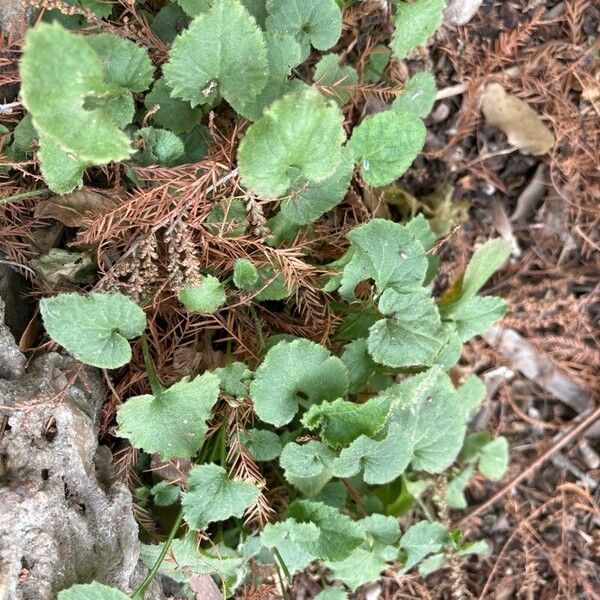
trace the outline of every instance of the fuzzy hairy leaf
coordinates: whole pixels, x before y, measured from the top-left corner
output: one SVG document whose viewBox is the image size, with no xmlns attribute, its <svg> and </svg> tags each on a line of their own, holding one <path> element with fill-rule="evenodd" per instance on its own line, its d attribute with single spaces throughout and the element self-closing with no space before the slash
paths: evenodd
<svg viewBox="0 0 600 600">
<path fill-rule="evenodd" d="M 314 600 L 347 600 L 348 596 L 346 592 L 341 588 L 329 587 L 322 591 L 316 596 Z"/>
<path fill-rule="evenodd" d="M 339 164 L 333 173 L 325 179 L 319 182 L 311 182 L 300 176 L 292 185 L 292 189 L 282 201 L 280 207 L 282 216 L 296 225 L 304 225 L 314 222 L 324 214 L 339 204 L 344 198 L 349 188 L 353 170 L 353 165 L 350 153 L 344 150 Z"/>
<path fill-rule="evenodd" d="M 287 481 L 298 488 L 302 493 L 308 496 L 316 496 L 332 477 L 331 465 L 334 458 L 333 452 L 320 442 L 310 441 L 305 444 L 289 443 L 283 448 L 280 459 L 280 464 L 284 471 L 284 475 Z"/>
<path fill-rule="evenodd" d="M 344 350 L 340 358 L 346 366 L 349 376 L 350 385 L 349 390 L 350 393 L 358 393 L 366 386 L 375 371 L 375 363 L 368 352 L 368 346 L 367 339 L 363 338 L 359 338 L 344 346 Z"/>
<path fill-rule="evenodd" d="M 331 569 L 333 578 L 341 581 L 353 591 L 363 584 L 377 581 L 380 577 L 380 573 L 387 567 L 386 561 L 369 550 L 359 547 L 352 552 L 347 558 L 342 561 L 336 562 L 328 562 L 327 567 Z"/>
<path fill-rule="evenodd" d="M 446 490 L 446 502 L 448 507 L 456 509 L 465 509 L 468 505 L 467 500 L 464 494 L 464 489 L 468 483 L 474 471 L 474 467 L 470 465 L 448 482 Z"/>
<path fill-rule="evenodd" d="M 135 132 L 133 138 L 136 146 L 139 146 L 139 150 L 133 157 L 136 162 L 143 166 L 155 165 L 156 164 L 163 166 L 173 166 L 184 153 L 185 149 L 183 142 L 180 138 L 170 131 L 151 127 L 145 127 Z"/>
<path fill-rule="evenodd" d="M 264 36 L 255 21 L 238 0 L 215 0 L 207 13 L 198 15 L 186 30 L 176 38 L 171 48 L 169 60 L 163 67 L 164 76 L 175 97 L 190 101 L 192 107 L 205 103 L 209 94 L 217 90 L 234 109 L 242 105 L 246 97 L 255 98 L 266 85 L 268 68 L 266 47 Z"/>
<path fill-rule="evenodd" d="M 97 582 L 93 582 L 89 584 L 76 584 L 69 588 L 58 593 L 58 600 L 126 600 L 130 597 L 117 589 L 106 586 Z"/>
<path fill-rule="evenodd" d="M 452 310 L 452 319 L 455 325 L 457 334 L 461 340 L 464 342 L 475 336 L 486 332 L 491 326 L 495 322 L 500 319 L 505 315 L 507 308 L 507 302 L 502 298 L 491 296 L 477 296 L 460 303 L 456 308 Z"/>
<path fill-rule="evenodd" d="M 434 104 L 437 90 L 435 79 L 432 73 L 426 71 L 422 71 L 414 74 L 405 85 L 402 93 L 395 100 L 392 105 L 392 109 L 402 112 L 412 113 L 424 119 L 431 111 Z"/>
<path fill-rule="evenodd" d="M 449 541 L 449 535 L 447 530 L 441 523 L 435 522 L 422 521 L 409 528 L 400 540 L 400 547 L 406 554 L 406 559 L 402 571 L 403 573 L 408 571 L 416 564 L 428 555 L 438 551 Z"/>
<path fill-rule="evenodd" d="M 266 548 L 277 549 L 290 573 L 303 571 L 317 556 L 312 552 L 318 543 L 320 534 L 319 529 L 314 523 L 299 523 L 294 519 L 288 519 L 274 524 L 267 524 L 260 535 L 261 542 Z"/>
<path fill-rule="evenodd" d="M 200 286 L 185 285 L 179 293 L 178 298 L 189 312 L 212 313 L 218 310 L 226 301 L 226 297 L 223 285 L 217 278 L 211 275 L 205 275 L 202 280 Z"/>
<path fill-rule="evenodd" d="M 433 35 L 442 21 L 443 11 L 446 5 L 446 0 L 418 0 L 410 3 L 396 0 L 396 14 L 394 20 L 395 28 L 391 48 L 398 59 L 404 59 L 411 50 L 426 43 L 429 37 Z"/>
<path fill-rule="evenodd" d="M 306 406 L 326 400 L 333 400 L 346 394 L 348 387 L 348 377 L 345 367 L 339 358 L 330 355 L 329 351 L 323 347 L 308 340 L 303 339 L 290 342 L 282 341 L 269 350 L 257 371 L 250 388 L 251 396 L 257 416 L 265 422 L 280 427 L 291 421 L 298 410 L 300 404 Z"/>
<path fill-rule="evenodd" d="M 193 529 L 204 530 L 211 522 L 222 521 L 234 516 L 241 517 L 248 506 L 254 503 L 260 494 L 260 489 L 249 483 L 233 481 L 228 476 L 224 468 L 215 464 L 205 464 L 194 466 L 190 471 L 187 482 L 188 490 L 182 496 L 182 504 L 185 520 Z"/>
<path fill-rule="evenodd" d="M 406 227 L 388 220 L 379 219 L 372 220 L 350 231 L 347 236 L 352 245 L 350 259 L 344 268 L 339 291 L 342 297 L 349 300 L 354 299 L 354 290 L 358 283 L 368 279 L 373 279 L 378 293 L 381 294 L 388 286 L 401 292 L 421 285 L 427 272 L 428 262 L 422 245 L 410 232 Z"/>
<path fill-rule="evenodd" d="M 165 480 L 162 480 L 153 486 L 150 491 L 154 498 L 154 503 L 158 506 L 169 506 L 175 503 L 180 497 L 180 487 L 172 484 Z"/>
<path fill-rule="evenodd" d="M 238 258 L 234 264 L 233 277 L 234 285 L 239 289 L 251 289 L 258 281 L 259 275 L 256 267 L 250 260 L 242 258 Z"/>
<path fill-rule="evenodd" d="M 282 443 L 280 437 L 275 433 L 267 430 L 255 429 L 250 429 L 240 436 L 242 444 L 248 449 L 254 459 L 258 462 L 265 462 L 273 460 L 281 454 L 282 450 Z"/>
<path fill-rule="evenodd" d="M 323 56 L 316 65 L 313 79 L 315 83 L 322 91 L 325 96 L 333 98 L 341 106 L 345 105 L 351 98 L 353 94 L 352 88 L 358 83 L 358 75 L 356 71 L 353 67 L 340 64 L 338 55 L 334 54 L 328 54 Z"/>
<path fill-rule="evenodd" d="M 268 14 L 266 21 L 267 29 L 294 36 L 300 44 L 302 49 L 302 62 L 309 56 L 311 43 L 317 50 L 326 50 L 332 47 L 338 40 L 341 34 L 342 20 L 341 12 L 335 0 L 267 0 L 266 6 Z"/>
<path fill-rule="evenodd" d="M 389 410 L 389 403 L 386 398 L 376 397 L 361 404 L 340 399 L 330 402 L 325 401 L 312 406 L 303 416 L 302 422 L 307 428 L 312 430 L 319 429 L 321 437 L 330 447 L 337 448 L 346 446 L 362 435 L 372 436 L 384 426 Z"/>
<path fill-rule="evenodd" d="M 267 197 L 276 197 L 284 195 L 301 175 L 309 182 L 320 182 L 332 175 L 340 162 L 345 134 L 342 126 L 343 115 L 335 103 L 327 102 L 314 88 L 301 92 L 288 95 L 274 102 L 265 112 L 262 117 L 249 127 L 238 151 L 239 170 L 243 184 L 260 196 Z"/>
<path fill-rule="evenodd" d="M 465 422 L 467 423 L 474 417 L 476 412 L 483 402 L 486 395 L 486 388 L 485 384 L 480 378 L 473 374 L 470 374 L 462 384 L 457 389 L 458 396 L 462 404 L 465 417 Z"/>
<path fill-rule="evenodd" d="M 381 545 L 392 545 L 396 543 L 400 537 L 400 529 L 398 521 L 395 517 L 375 513 L 357 521 L 357 523 L 364 531 L 368 538 Z"/>
<path fill-rule="evenodd" d="M 52 340 L 64 347 L 74 357 L 88 365 L 109 369 L 121 367 L 131 360 L 131 348 L 127 340 L 141 335 L 146 327 L 146 318 L 143 310 L 127 297 L 119 293 L 111 294 L 93 293 L 88 296 L 71 293 L 67 293 L 40 300 L 40 308 L 45 328 Z"/>
<path fill-rule="evenodd" d="M 70 154 L 66 152 L 55 142 L 54 138 L 39 134 L 39 148 L 37 155 L 40 162 L 42 175 L 49 189 L 58 194 L 65 194 L 70 192 L 83 184 L 83 176 L 85 169 L 93 164 L 93 162 L 78 160 Z"/>
<path fill-rule="evenodd" d="M 191 380 L 187 377 L 176 383 L 155 396 L 150 394 L 133 397 L 119 407 L 117 414 L 118 436 L 128 438 L 132 446 L 142 449 L 148 454 L 157 453 L 165 460 L 177 457 L 193 457 L 203 444 L 208 428 L 206 423 L 219 396 L 219 381 L 216 374 L 206 373 Z"/>
<path fill-rule="evenodd" d="M 493 480 L 501 479 L 508 467 L 509 459 L 509 448 L 507 440 L 502 436 L 493 439 L 489 433 L 485 432 L 477 432 L 470 435 L 466 438 L 463 451 L 461 457 L 465 462 L 472 463 L 478 463 L 479 471 L 487 478 Z"/>
<path fill-rule="evenodd" d="M 370 354 L 376 362 L 396 368 L 410 367 L 433 364 L 446 339 L 438 309 L 428 289 L 419 288 L 407 293 L 399 293 L 391 287 L 384 291 L 379 300 L 379 310 L 386 318 L 379 320 L 369 329 L 368 348 Z"/>
<path fill-rule="evenodd" d="M 152 82 L 154 69 L 147 51 L 133 42 L 117 35 L 106 33 L 98 33 L 84 37 L 85 41 L 91 46 L 101 60 L 104 73 L 104 79 L 107 83 L 116 85 L 127 89 L 133 92 L 141 92 L 147 89 Z"/>
<path fill-rule="evenodd" d="M 98 56 L 84 38 L 71 33 L 57 23 L 40 23 L 27 33 L 20 67 L 21 81 L 21 95 L 24 105 L 32 116 L 33 124 L 40 135 L 49 138 L 64 151 L 73 154 L 79 161 L 88 161 L 94 164 L 105 164 L 110 161 L 126 159 L 131 152 L 128 137 L 116 127 L 104 110 L 99 108 L 89 109 L 84 108 L 84 101 L 91 97 L 101 97 L 114 93 L 114 89 L 105 83 L 102 64 Z"/>
<path fill-rule="evenodd" d="M 425 142 L 425 127 L 422 120 L 417 115 L 410 113 L 403 113 L 393 110 L 388 110 L 365 118 L 354 130 L 349 144 L 352 150 L 355 160 L 360 166 L 362 175 L 366 183 L 372 186 L 377 187 L 390 184 L 404 174 L 423 147 Z"/>
<path fill-rule="evenodd" d="M 239 398 L 243 398 L 248 396 L 248 387 L 252 376 L 252 372 L 245 363 L 235 361 L 223 367 L 215 369 L 214 373 L 218 376 L 221 389 L 231 396 Z"/>
</svg>

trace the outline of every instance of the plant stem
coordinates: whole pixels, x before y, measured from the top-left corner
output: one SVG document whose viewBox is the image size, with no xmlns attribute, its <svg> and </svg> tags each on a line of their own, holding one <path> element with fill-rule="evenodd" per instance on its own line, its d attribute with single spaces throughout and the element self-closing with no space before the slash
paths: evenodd
<svg viewBox="0 0 600 600">
<path fill-rule="evenodd" d="M 183 519 L 183 510 L 180 510 L 167 539 L 164 543 L 163 547 L 156 561 L 143 581 L 131 596 L 131 600 L 143 600 L 146 591 L 159 569 L 169 549 L 171 544 L 175 537 Z"/>
<path fill-rule="evenodd" d="M 292 582 L 291 575 L 281 555 L 276 547 L 274 547 L 273 550 L 278 562 L 286 577 L 289 586 Z M 277 568 L 277 572 L 279 578 L 283 596 L 285 600 L 289 599 L 287 592 L 286 586 L 281 575 L 279 568 Z"/>
<path fill-rule="evenodd" d="M 52 193 L 50 189 L 39 189 L 18 193 L 0 199 L 0 205 L 7 204 L 14 201 L 26 198 L 44 195 Z"/>
<path fill-rule="evenodd" d="M 144 361 L 146 371 L 152 392 L 155 397 L 159 396 L 165 389 L 157 375 L 154 363 L 151 356 L 147 337 L 146 333 L 143 333 L 141 338 Z"/>
</svg>

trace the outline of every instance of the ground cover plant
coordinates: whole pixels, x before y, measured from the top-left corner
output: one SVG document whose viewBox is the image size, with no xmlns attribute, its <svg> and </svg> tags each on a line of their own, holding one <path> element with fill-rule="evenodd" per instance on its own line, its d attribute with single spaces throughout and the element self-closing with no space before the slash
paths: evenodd
<svg viewBox="0 0 600 600">
<path fill-rule="evenodd" d="M 26 116 L 4 133 L 4 151 L 13 165 L 31 162 L 41 175 L 36 212 L 66 224 L 77 251 L 52 247 L 36 266 L 49 288 L 38 304 L 48 338 L 84 364 L 110 371 L 118 390 L 104 412 L 104 426 L 136 474 L 135 494 L 146 521 L 162 510 L 170 512 L 161 542 L 147 535 L 141 555 L 149 574 L 130 595 L 97 582 L 81 583 L 59 593 L 59 599 L 143 597 L 158 571 L 187 586 L 192 576 L 211 574 L 226 598 L 235 595 L 252 577 L 257 565 L 271 567 L 285 596 L 295 575 L 316 564 L 323 570 L 321 599 L 345 598 L 392 566 L 401 575 L 414 568 L 425 576 L 466 555 L 487 552 L 485 539 L 468 539 L 448 525 L 447 510 L 467 508 L 464 490 L 474 472 L 497 481 L 508 467 L 508 443 L 503 437 L 466 429 L 485 397 L 485 385 L 474 374 L 457 383 L 449 373 L 459 360 L 464 342 L 484 332 L 506 312 L 506 301 L 479 292 L 510 255 L 511 244 L 491 239 L 475 248 L 463 272 L 442 291 L 436 288 L 440 248 L 451 224 L 398 212 L 393 219 L 371 218 L 356 190 L 392 197 L 395 183 L 422 150 L 436 89 L 432 74 L 421 70 L 397 87 L 382 74 L 391 58 L 402 59 L 428 40 L 442 20 L 443 0 L 396 1 L 384 40 L 372 53 L 356 54 L 341 42 L 343 10 L 353 3 L 243 0 L 183 1 L 129 8 L 145 27 L 145 40 L 110 29 L 111 5 L 81 0 L 66 10 L 58 4 L 27 33 L 20 65 L 21 97 Z M 164 463 L 189 458 L 183 478 L 154 480 L 147 470 L 151 457 Z M 363 109 L 368 96 L 386 100 L 370 115 Z M 401 517 L 415 510 L 421 519 L 405 528 Z"/>
</svg>

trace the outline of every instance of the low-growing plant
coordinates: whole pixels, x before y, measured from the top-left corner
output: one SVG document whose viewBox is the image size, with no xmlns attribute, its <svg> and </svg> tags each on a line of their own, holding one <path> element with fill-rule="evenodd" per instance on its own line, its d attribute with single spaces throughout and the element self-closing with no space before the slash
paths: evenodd
<svg viewBox="0 0 600 600">
<path fill-rule="evenodd" d="M 376 218 L 349 231 L 345 253 L 329 265 L 320 264 L 323 291 L 335 298 L 334 311 L 343 318 L 327 346 L 289 335 L 261 339 L 262 357 L 253 365 L 236 362 L 165 385 L 157 374 L 145 335 L 146 311 L 123 293 L 60 294 L 40 300 L 41 313 L 48 335 L 81 362 L 107 370 L 125 366 L 132 358 L 130 340 L 140 337 L 150 393 L 129 398 L 117 410 L 115 434 L 143 453 L 164 460 L 187 457 L 193 465 L 181 486 L 164 481 L 136 489 L 137 503 L 150 507 L 176 506 L 178 512 L 166 541 L 141 547 L 148 574 L 131 598 L 141 600 L 157 571 L 185 584 L 193 574 L 211 574 L 229 598 L 245 582 L 252 564 L 272 564 L 279 574 L 284 595 L 292 576 L 319 560 L 330 584 L 317 598 L 335 600 L 373 580 L 392 564 L 403 574 L 416 566 L 423 575 L 442 567 L 448 556 L 486 552 L 485 541 L 465 541 L 444 519 L 447 508 L 466 508 L 465 488 L 475 471 L 492 480 L 502 476 L 508 461 L 507 441 L 479 431 L 466 436 L 467 426 L 485 397 L 484 383 L 473 374 L 456 387 L 447 372 L 458 363 L 463 343 L 484 331 L 506 311 L 503 299 L 477 294 L 511 251 L 505 242 L 493 239 L 477 249 L 464 273 L 438 298 L 431 285 L 438 271 L 436 236 L 423 215 L 404 224 Z M 432 74 L 414 73 L 387 109 L 364 117 L 354 127 L 343 113 L 359 86 L 378 84 L 391 55 L 399 60 L 427 41 L 441 21 L 445 0 L 396 1 L 390 46 L 377 46 L 362 74 L 333 50 L 342 32 L 342 3 L 334 0 L 181 0 L 167 2 L 150 20 L 152 32 L 169 49 L 159 75 L 146 49 L 117 35 L 80 28 L 110 16 L 110 5 L 96 0 L 72 0 L 77 7 L 70 19 L 55 13 L 27 33 L 21 65 L 21 96 L 28 113 L 12 132 L 9 150 L 16 161 L 35 152 L 45 183 L 52 192 L 64 194 L 80 187 L 88 169 L 120 161 L 131 186 L 141 185 L 131 167 L 193 165 L 207 153 L 207 115 L 219 107 L 249 121 L 237 146 L 237 174 L 249 202 L 216 200 L 204 222 L 207 232 L 219 232 L 218 222 L 231 225 L 222 238 L 243 236 L 245 216 L 261 199 L 275 207 L 264 231 L 260 213 L 251 222 L 255 234 L 277 247 L 342 203 L 354 180 L 372 188 L 390 185 L 407 170 L 425 143 L 425 119 L 434 104 L 436 89 Z M 180 312 L 207 314 L 227 309 L 233 295 L 248 306 L 252 317 L 257 302 L 292 301 L 297 284 L 285 277 L 276 259 L 267 265 L 239 255 L 226 275 L 188 267 L 175 289 Z M 60 600 L 128 598 L 124 593 L 93 581 L 59 592 Z M 264 510 L 266 493 L 280 487 L 280 511 Z M 250 414 L 249 425 L 232 427 L 223 415 L 240 411 Z M 231 468 L 232 457 L 244 452 L 254 467 L 242 473 Z M 415 506 L 424 519 L 402 530 L 400 518 Z M 167 242 L 178 220 L 164 232 Z"/>
</svg>

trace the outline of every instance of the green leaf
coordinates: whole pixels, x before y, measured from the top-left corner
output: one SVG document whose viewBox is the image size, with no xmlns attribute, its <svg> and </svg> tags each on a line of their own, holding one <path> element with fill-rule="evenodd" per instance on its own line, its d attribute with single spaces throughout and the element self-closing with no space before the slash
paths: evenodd
<svg viewBox="0 0 600 600">
<path fill-rule="evenodd" d="M 147 51 L 130 40 L 108 33 L 98 33 L 84 37 L 85 41 L 91 46 L 102 62 L 105 82 L 125 88 L 133 92 L 142 92 L 152 84 L 154 69 Z"/>
<path fill-rule="evenodd" d="M 261 420 L 276 426 L 282 426 L 290 422 L 298 411 L 300 404 L 306 406 L 326 400 L 333 400 L 346 394 L 348 386 L 348 378 L 345 367 L 339 358 L 331 356 L 327 349 L 308 340 L 303 339 L 290 342 L 282 341 L 269 350 L 257 371 L 250 388 L 251 396 L 256 413 Z"/>
<path fill-rule="evenodd" d="M 134 137 L 135 145 L 141 147 L 134 156 L 134 160 L 139 164 L 143 166 L 155 165 L 156 164 L 163 166 L 173 166 L 184 153 L 185 148 L 181 139 L 168 130 L 151 127 L 145 127 L 135 132 Z"/>
<path fill-rule="evenodd" d="M 427 272 L 428 262 L 423 247 L 404 226 L 385 219 L 372 219 L 372 220 L 350 231 L 347 236 L 351 243 L 351 258 L 344 268 L 339 292 L 342 297 L 348 300 L 354 299 L 354 289 L 361 282 L 368 279 L 373 279 L 378 293 L 381 294 L 386 288 L 391 287 L 401 292 L 421 285 Z"/>
<path fill-rule="evenodd" d="M 341 35 L 342 17 L 340 9 L 334 0 L 268 0 L 266 5 L 268 13 L 266 24 L 267 29 L 294 36 L 302 48 L 302 61 L 308 57 L 311 43 L 317 50 L 326 50 L 335 45 Z"/>
<path fill-rule="evenodd" d="M 191 380 L 187 377 L 156 395 L 147 394 L 130 398 L 119 407 L 117 414 L 118 436 L 128 438 L 133 446 L 141 449 L 150 454 L 159 453 L 162 459 L 166 460 L 177 457 L 193 457 L 203 444 L 208 428 L 206 423 L 219 396 L 219 382 L 216 374 L 206 373 Z"/>
<path fill-rule="evenodd" d="M 128 600 L 129 596 L 117 589 L 103 585 L 97 582 L 93 582 L 89 584 L 78 584 L 74 585 L 69 588 L 58 593 L 58 600 Z"/>
<path fill-rule="evenodd" d="M 342 126 L 343 116 L 336 104 L 326 101 L 314 88 L 288 95 L 274 102 L 259 120 L 250 126 L 238 149 L 238 161 L 242 183 L 259 196 L 275 197 L 284 195 L 299 177 L 303 177 L 309 182 L 320 182 L 332 175 L 340 162 L 345 134 Z"/>
<path fill-rule="evenodd" d="M 348 596 L 346 592 L 341 588 L 329 587 L 320 592 L 313 600 L 348 600 Z"/>
<path fill-rule="evenodd" d="M 178 298 L 188 311 L 202 313 L 212 313 L 217 311 L 226 301 L 226 295 L 222 284 L 217 278 L 211 275 L 204 275 L 200 286 L 185 285 L 179 293 Z"/>
<path fill-rule="evenodd" d="M 33 125 L 32 119 L 30 114 L 26 114 L 19 122 L 13 130 L 13 147 L 17 149 L 25 155 L 32 153 L 35 148 L 36 143 L 38 139 L 38 135 Z"/>
<path fill-rule="evenodd" d="M 90 98 L 101 98 L 115 91 L 103 81 L 103 68 L 100 59 L 83 37 L 72 34 L 56 23 L 40 23 L 27 33 L 20 67 L 21 83 L 21 95 L 24 105 L 32 116 L 33 123 L 39 134 L 73 155 L 78 161 L 88 161 L 94 164 L 102 164 L 127 158 L 131 152 L 128 137 L 117 128 L 102 109 L 84 109 L 84 101 Z"/>
<path fill-rule="evenodd" d="M 39 148 L 37 155 L 40 162 L 42 175 L 50 190 L 58 194 L 65 194 L 70 192 L 83 184 L 83 174 L 86 168 L 92 164 L 90 161 L 84 161 L 73 158 L 73 156 L 60 148 L 53 138 L 40 134 L 39 137 Z"/>
<path fill-rule="evenodd" d="M 231 396 L 239 398 L 244 398 L 248 396 L 248 387 L 253 374 L 243 362 L 233 362 L 228 364 L 224 367 L 215 369 L 214 373 L 218 376 L 221 389 Z"/>
<path fill-rule="evenodd" d="M 254 298 L 258 301 L 269 300 L 273 301 L 282 300 L 290 296 L 293 292 L 293 287 L 288 286 L 282 273 L 275 270 L 274 265 L 266 264 L 257 268 L 258 276 L 257 282 L 253 285 L 248 287 L 247 291 L 256 294 Z"/>
<path fill-rule="evenodd" d="M 480 451 L 479 463 L 478 467 L 480 472 L 489 479 L 493 480 L 497 480 L 501 479 L 508 469 L 509 457 L 509 447 L 506 438 L 501 436 L 496 438 L 484 446 Z"/>
<path fill-rule="evenodd" d="M 290 573 L 302 571 L 317 557 L 313 552 L 317 545 L 320 535 L 319 528 L 313 523 L 299 523 L 294 519 L 286 519 L 285 521 L 266 525 L 260 535 L 261 542 L 266 548 L 277 549 Z"/>
<path fill-rule="evenodd" d="M 474 471 L 474 466 L 469 466 L 449 481 L 446 490 L 446 502 L 448 507 L 456 509 L 465 509 L 468 505 L 467 500 L 464 494 L 464 490 L 468 483 Z"/>
<path fill-rule="evenodd" d="M 349 393 L 359 393 L 368 383 L 375 370 L 375 363 L 368 352 L 367 340 L 364 338 L 359 338 L 344 346 L 344 350 L 340 358 L 345 365 L 348 371 L 350 384 Z"/>
<path fill-rule="evenodd" d="M 356 522 L 363 530 L 367 536 L 377 543 L 384 546 L 397 544 L 396 543 L 400 537 L 400 529 L 398 521 L 395 517 L 375 513 Z"/>
<path fill-rule="evenodd" d="M 167 2 L 158 12 L 151 22 L 151 29 L 161 41 L 170 46 L 174 40 L 181 31 L 189 24 L 190 20 L 181 7 L 173 2 Z"/>
<path fill-rule="evenodd" d="M 223 521 L 231 517 L 241 517 L 246 509 L 255 502 L 260 493 L 260 489 L 249 483 L 233 481 L 229 478 L 225 469 L 215 464 L 205 464 L 194 466 L 190 471 L 187 482 L 188 490 L 183 496 L 182 503 L 185 521 L 194 529 L 203 530 L 212 522 Z"/>
<path fill-rule="evenodd" d="M 374 324 L 369 330 L 368 351 L 376 362 L 396 368 L 410 367 L 433 364 L 446 339 L 437 307 L 428 289 L 418 288 L 409 293 L 400 293 L 389 287 L 381 295 L 378 306 L 381 313 L 387 317 Z"/>
<path fill-rule="evenodd" d="M 388 65 L 390 60 L 391 52 L 384 44 L 379 44 L 374 47 L 369 56 L 369 61 L 366 66 L 364 73 L 364 81 L 367 83 L 378 83 L 382 80 L 383 74 Z"/>
<path fill-rule="evenodd" d="M 425 127 L 422 120 L 414 114 L 388 110 L 365 118 L 354 130 L 349 144 L 355 157 L 355 161 L 360 165 L 362 175 L 366 183 L 374 187 L 378 187 L 392 183 L 405 173 L 425 144 Z"/>
<path fill-rule="evenodd" d="M 462 384 L 457 389 L 458 396 L 462 404 L 465 417 L 466 424 L 474 417 L 476 412 L 483 402 L 486 396 L 486 387 L 484 382 L 474 374 L 470 374 Z"/>
<path fill-rule="evenodd" d="M 267 430 L 255 429 L 251 429 L 241 435 L 241 442 L 248 450 L 256 462 L 267 462 L 275 459 L 281 454 L 282 448 L 282 443 L 280 437 L 275 433 Z"/>
<path fill-rule="evenodd" d="M 176 134 L 184 132 L 189 132 L 200 123 L 202 116 L 202 110 L 198 107 L 192 108 L 189 103 L 171 96 L 171 90 L 163 77 L 155 82 L 150 92 L 145 96 L 144 103 L 146 108 L 150 111 L 159 106 L 158 110 L 152 113 L 150 118 L 154 123 L 171 131 Z"/>
<path fill-rule="evenodd" d="M 501 298 L 493 296 L 477 296 L 460 303 L 452 312 L 452 318 L 456 328 L 457 334 L 462 341 L 467 341 L 472 337 L 486 332 L 494 322 L 500 319 L 505 315 L 507 308 L 507 304 L 505 300 Z"/>
<path fill-rule="evenodd" d="M 428 555 L 439 551 L 449 540 L 449 535 L 447 530 L 441 523 L 422 521 L 409 528 L 400 540 L 400 548 L 406 552 L 406 559 L 402 570 L 402 574 L 406 572 Z"/>
<path fill-rule="evenodd" d="M 432 36 L 442 21 L 443 11 L 446 5 L 446 0 L 418 0 L 410 3 L 396 0 L 395 28 L 391 46 L 396 58 L 403 59 L 414 48 L 425 44 L 430 36 Z"/>
<path fill-rule="evenodd" d="M 426 577 L 436 571 L 440 569 L 445 564 L 446 560 L 446 555 L 442 552 L 443 553 L 434 554 L 426 558 L 421 561 L 418 567 L 418 572 L 421 577 Z"/>
<path fill-rule="evenodd" d="M 356 549 L 343 561 L 327 563 L 328 568 L 331 569 L 333 578 L 341 581 L 354 592 L 360 586 L 370 582 L 375 582 L 380 578 L 380 574 L 387 566 L 386 561 L 370 551 L 361 547 Z"/>
<path fill-rule="evenodd" d="M 30 260 L 30 265 L 40 277 L 52 284 L 64 283 L 65 281 L 75 283 L 88 283 L 93 279 L 97 269 L 96 264 L 88 253 L 78 252 L 73 252 L 59 248 L 51 248 L 47 253 L 36 259 Z"/>
<path fill-rule="evenodd" d="M 131 359 L 131 348 L 127 340 L 141 335 L 146 327 L 146 318 L 143 310 L 127 297 L 119 293 L 111 294 L 92 293 L 88 297 L 74 293 L 67 293 L 40 300 L 40 309 L 46 330 L 51 338 L 79 360 L 89 365 L 109 369 L 118 368 L 128 363 Z"/>
<path fill-rule="evenodd" d="M 175 97 L 190 101 L 193 107 L 205 103 L 209 94 L 217 90 L 234 109 L 242 105 L 247 97 L 254 98 L 265 88 L 268 69 L 266 47 L 264 36 L 254 20 L 238 0 L 215 0 L 208 12 L 195 18 L 189 28 L 175 39 L 170 52 L 169 60 L 163 67 L 164 76 Z"/>
<path fill-rule="evenodd" d="M 313 80 L 315 84 L 320 88 L 325 97 L 332 98 L 341 106 L 345 105 L 352 97 L 354 88 L 358 82 L 358 75 L 356 71 L 353 67 L 346 65 L 340 65 L 339 58 L 337 54 L 328 54 L 323 56 L 316 65 Z"/>
<path fill-rule="evenodd" d="M 233 282 L 236 287 L 243 290 L 252 288 L 258 281 L 258 272 L 254 264 L 249 259 L 240 258 L 235 261 L 233 273 Z"/>
<path fill-rule="evenodd" d="M 365 539 L 362 530 L 350 517 L 333 508 L 322 503 L 309 500 L 295 500 L 288 508 L 288 516 L 300 523 L 313 523 L 319 528 L 319 536 L 316 543 L 309 543 L 308 548 L 312 549 L 315 555 L 323 559 L 331 561 L 339 561 L 348 557 L 352 552 Z"/>
<path fill-rule="evenodd" d="M 284 471 L 284 476 L 288 482 L 295 486 L 304 494 L 308 496 L 314 496 L 319 493 L 332 476 L 331 465 L 335 456 L 332 451 L 318 441 L 311 441 L 301 445 L 294 442 L 288 443 L 283 449 L 280 459 L 280 464 Z"/>
<path fill-rule="evenodd" d="M 431 111 L 434 105 L 437 91 L 435 79 L 432 73 L 426 71 L 422 71 L 414 74 L 405 85 L 402 93 L 397 97 L 393 103 L 392 108 L 400 112 L 411 113 L 416 115 L 424 119 Z"/>
<path fill-rule="evenodd" d="M 281 203 L 281 213 L 284 218 L 298 225 L 304 225 L 314 222 L 324 214 L 339 204 L 345 197 L 351 182 L 353 171 L 353 162 L 349 152 L 344 150 L 340 162 L 334 172 L 325 179 L 319 182 L 311 182 L 300 176 L 292 185 L 291 190 Z"/>
<path fill-rule="evenodd" d="M 172 484 L 165 480 L 162 480 L 156 484 L 150 489 L 150 493 L 154 496 L 154 503 L 158 506 L 168 506 L 174 504 L 180 497 L 180 487 Z"/>
<path fill-rule="evenodd" d="M 208 0 L 176 0 L 178 4 L 188 16 L 193 17 L 203 14 L 209 11 L 211 2 Z"/>
<path fill-rule="evenodd" d="M 320 429 L 320 434 L 323 440 L 331 447 L 338 448 L 348 445 L 362 435 L 372 436 L 384 426 L 389 410 L 389 403 L 387 399 L 382 397 L 375 397 L 362 404 L 347 401 L 342 399 L 338 399 L 332 402 L 324 402 L 312 406 L 303 416 L 302 423 L 310 430 Z"/>
</svg>

